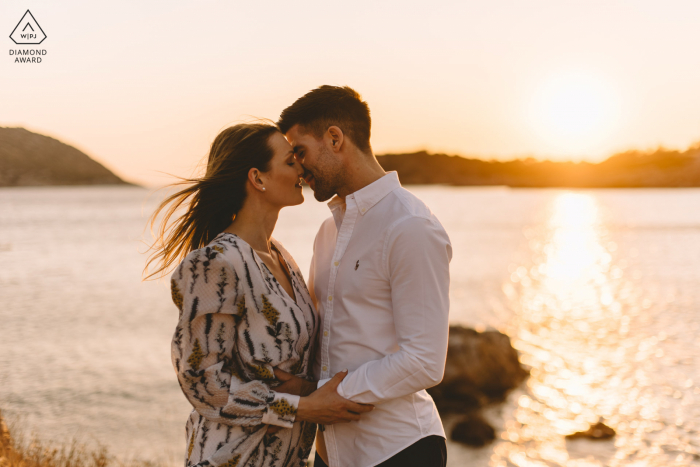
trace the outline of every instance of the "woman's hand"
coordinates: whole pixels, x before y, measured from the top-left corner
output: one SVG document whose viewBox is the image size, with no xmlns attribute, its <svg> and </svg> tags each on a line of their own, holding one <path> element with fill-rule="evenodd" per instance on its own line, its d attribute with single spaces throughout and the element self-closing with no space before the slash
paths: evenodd
<svg viewBox="0 0 700 467">
<path fill-rule="evenodd" d="M 316 384 L 290 374 L 274 367 L 274 372 L 277 379 L 284 382 L 273 389 L 277 392 L 299 395 L 301 396 L 297 410 L 296 421 L 308 421 L 319 424 L 326 425 L 338 423 L 345 423 L 359 420 L 361 414 L 374 410 L 374 405 L 356 403 L 342 397 L 337 392 L 337 387 L 347 374 L 347 370 L 338 373 L 321 388 L 316 389 Z M 281 427 L 269 425 L 267 431 L 268 435 L 274 434 L 280 431 Z"/>
<path fill-rule="evenodd" d="M 276 392 L 296 395 L 304 397 L 309 395 L 317 389 L 317 382 L 311 382 L 286 372 L 277 368 L 273 368 L 275 376 L 282 384 L 274 388 Z M 267 431 L 268 435 L 276 434 L 278 432 L 283 428 L 279 426 L 269 425 Z"/>
<path fill-rule="evenodd" d="M 275 392 L 297 395 L 302 397 L 307 396 L 316 390 L 317 386 L 317 382 L 311 382 L 286 372 L 277 368 L 274 368 L 274 374 L 277 380 L 281 381 L 282 384 L 274 388 Z"/>
<path fill-rule="evenodd" d="M 361 414 L 369 412 L 375 409 L 373 405 L 356 403 L 342 397 L 337 392 L 337 387 L 347 374 L 347 369 L 334 375 L 332 379 L 308 396 L 301 397 L 297 408 L 296 421 L 308 421 L 319 424 L 326 425 L 338 423 L 345 423 L 359 420 Z"/>
</svg>

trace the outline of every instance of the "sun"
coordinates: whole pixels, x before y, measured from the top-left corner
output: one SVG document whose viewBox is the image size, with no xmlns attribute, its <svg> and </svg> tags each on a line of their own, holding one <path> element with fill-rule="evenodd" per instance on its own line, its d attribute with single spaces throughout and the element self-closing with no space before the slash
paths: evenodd
<svg viewBox="0 0 700 467">
<path fill-rule="evenodd" d="M 593 74 L 578 72 L 565 72 L 549 76 L 534 93 L 530 108 L 529 120 L 538 137 L 550 150 L 563 155 L 586 155 L 585 152 L 595 150 L 615 129 L 619 116 L 619 103 L 613 88 L 600 77 Z"/>
</svg>

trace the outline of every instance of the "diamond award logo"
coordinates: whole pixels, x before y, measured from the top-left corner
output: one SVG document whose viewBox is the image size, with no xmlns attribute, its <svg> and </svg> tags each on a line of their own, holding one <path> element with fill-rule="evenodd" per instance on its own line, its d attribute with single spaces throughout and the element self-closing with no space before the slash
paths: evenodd
<svg viewBox="0 0 700 467">
<path fill-rule="evenodd" d="M 38 23 L 29 10 L 28 9 L 11 34 L 10 37 L 16 44 L 40 44 L 46 37 L 46 35 L 41 28 Z"/>
</svg>

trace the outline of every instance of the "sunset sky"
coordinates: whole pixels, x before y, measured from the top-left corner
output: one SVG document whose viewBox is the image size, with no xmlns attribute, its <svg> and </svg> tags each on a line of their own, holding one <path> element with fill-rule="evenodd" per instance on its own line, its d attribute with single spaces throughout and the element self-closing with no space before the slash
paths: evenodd
<svg viewBox="0 0 700 467">
<path fill-rule="evenodd" d="M 71 143 L 128 180 L 157 186 L 170 180 L 157 171 L 188 175 L 206 154 L 211 140 L 226 126 L 255 117 L 277 118 L 281 110 L 307 91 L 322 84 L 349 85 L 359 91 L 371 106 L 373 121 L 372 145 L 376 154 L 423 149 L 488 158 L 533 157 L 598 161 L 617 151 L 658 147 L 683 148 L 700 140 L 700 60 L 699 45 L 700 0 L 565 1 L 553 0 L 457 2 L 367 1 L 339 2 L 143 1 L 95 2 L 66 0 L 61 2 L 6 0 L 0 3 L 0 30 L 5 38 L 0 63 L 0 126 L 20 126 Z M 8 36 L 28 8 L 48 36 L 39 47 L 48 51 L 41 64 L 17 64 L 8 51 L 19 48 Z"/>
</svg>

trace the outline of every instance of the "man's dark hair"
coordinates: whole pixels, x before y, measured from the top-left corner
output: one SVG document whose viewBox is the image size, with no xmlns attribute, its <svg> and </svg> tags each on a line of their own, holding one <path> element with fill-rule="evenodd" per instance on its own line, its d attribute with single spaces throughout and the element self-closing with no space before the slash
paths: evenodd
<svg viewBox="0 0 700 467">
<path fill-rule="evenodd" d="M 309 92 L 297 100 L 290 106 L 283 110 L 277 123 L 282 133 L 287 133 L 291 127 L 297 124 L 306 132 L 310 133 L 320 139 L 330 126 L 338 126 L 349 139 L 362 151 L 367 153 L 371 152 L 370 141 L 371 120 L 369 107 L 355 90 L 347 86 L 343 87 L 324 85 Z"/>
</svg>

